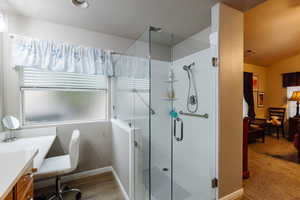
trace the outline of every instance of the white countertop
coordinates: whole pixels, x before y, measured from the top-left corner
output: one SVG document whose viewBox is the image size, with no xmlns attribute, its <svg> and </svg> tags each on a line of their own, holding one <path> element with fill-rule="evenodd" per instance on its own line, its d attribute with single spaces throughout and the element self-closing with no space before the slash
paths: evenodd
<svg viewBox="0 0 300 200">
<path fill-rule="evenodd" d="M 18 180 L 30 165 L 32 162 L 35 156 L 38 152 L 38 150 L 23 150 L 25 151 L 8 152 L 4 153 L 0 153 L 0 185 L 0 200 L 4 199 L 6 196 L 12 189 Z"/>
<path fill-rule="evenodd" d="M 0 152 L 1 154 L 5 153 L 22 151 L 27 150 L 38 150 L 38 153 L 34 159 L 34 166 L 32 167 L 39 169 L 42 163 L 48 152 L 54 141 L 56 136 L 54 135 L 50 135 L 48 136 L 32 137 L 28 137 L 20 138 L 15 141 L 7 143 L 1 142 L 0 143 Z M 0 159 L 0 163 L 2 163 L 1 161 Z M 1 180 L 1 175 L 0 178 Z"/>
<path fill-rule="evenodd" d="M 28 135 L 30 137 L 20 137 L 15 141 L 7 143 L 0 142 L 0 200 L 4 199 L 5 197 L 13 187 L 24 172 L 30 165 L 33 161 L 33 167 L 39 169 L 56 137 L 56 133 L 51 135 L 36 136 Z"/>
</svg>

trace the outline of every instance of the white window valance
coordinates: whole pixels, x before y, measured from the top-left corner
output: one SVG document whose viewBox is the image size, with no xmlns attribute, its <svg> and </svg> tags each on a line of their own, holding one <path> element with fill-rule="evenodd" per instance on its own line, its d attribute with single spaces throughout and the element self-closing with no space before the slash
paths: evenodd
<svg viewBox="0 0 300 200">
<path fill-rule="evenodd" d="M 113 76 L 112 56 L 110 51 L 76 45 L 69 44 L 63 43 L 58 43 L 54 41 L 42 40 L 35 39 L 19 36 L 14 35 L 13 40 L 12 57 L 14 66 L 35 68 L 57 72 L 68 72 L 82 74 L 98 75 Z"/>
<path fill-rule="evenodd" d="M 149 67 L 150 69 L 149 63 L 149 59 L 137 57 L 122 55 L 120 56 L 118 56 L 114 59 L 116 59 L 114 67 L 115 67 L 115 76 L 118 77 L 123 77 L 139 79 L 149 79 Z"/>
</svg>

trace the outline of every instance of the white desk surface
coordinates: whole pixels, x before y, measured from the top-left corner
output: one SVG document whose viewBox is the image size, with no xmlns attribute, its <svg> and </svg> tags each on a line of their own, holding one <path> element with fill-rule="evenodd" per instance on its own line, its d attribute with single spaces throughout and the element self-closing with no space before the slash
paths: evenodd
<svg viewBox="0 0 300 200">
<path fill-rule="evenodd" d="M 19 138 L 15 141 L 7 143 L 1 142 L 0 143 L 0 153 L 12 152 L 28 150 L 38 150 L 38 154 L 35 156 L 34 161 L 34 166 L 32 167 L 39 169 L 43 161 L 52 145 L 54 141 L 56 136 L 54 135 L 49 135 L 51 136 L 30 137 Z"/>
<path fill-rule="evenodd" d="M 47 154 L 55 139 L 56 135 L 48 135 L 50 136 L 28 137 L 20 138 L 13 142 L 8 143 L 0 142 L 0 200 L 2 200 L 12 188 L 16 182 L 24 172 L 24 171 L 33 160 L 33 167 L 39 169 Z"/>
<path fill-rule="evenodd" d="M 0 200 L 3 200 L 12 189 L 18 180 L 30 165 L 32 162 L 34 157 L 37 153 L 37 150 L 24 150 L 26 151 L 8 152 L 4 153 L 0 153 L 0 181 Z"/>
</svg>

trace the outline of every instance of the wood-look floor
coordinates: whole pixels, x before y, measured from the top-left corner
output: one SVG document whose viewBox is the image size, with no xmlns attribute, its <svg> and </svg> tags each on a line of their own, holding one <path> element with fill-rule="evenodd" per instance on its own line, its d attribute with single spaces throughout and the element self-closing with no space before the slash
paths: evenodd
<svg viewBox="0 0 300 200">
<path fill-rule="evenodd" d="M 300 164 L 288 161 L 271 156 L 269 155 L 277 152 L 294 155 L 296 151 L 292 145 L 294 145 L 284 139 L 277 140 L 276 138 L 267 136 L 265 144 L 257 142 L 249 145 L 249 160 L 250 178 L 244 181 L 243 185 L 245 194 L 245 196 L 238 200 L 300 200 Z M 68 183 L 68 185 L 81 190 L 83 195 L 82 200 L 122 200 L 124 199 L 117 183 L 112 173 L 108 172 L 103 174 L 81 179 Z M 36 191 L 37 196 L 43 194 L 48 194 L 54 191 L 53 186 Z M 68 195 L 65 199 L 69 200 L 74 199 L 74 196 Z"/>
<path fill-rule="evenodd" d="M 77 188 L 81 190 L 82 194 L 82 200 L 124 200 L 124 199 L 117 183 L 112 173 L 111 172 L 107 172 L 107 173 L 102 174 L 72 181 L 66 184 L 73 188 Z M 45 188 L 35 191 L 35 197 L 43 195 L 42 196 L 53 193 L 56 189 L 53 187 L 47 187 L 49 188 Z M 75 199 L 73 194 L 68 194 L 63 197 L 67 200 L 73 200 Z"/>
<path fill-rule="evenodd" d="M 245 198 L 251 200 L 300 200 L 300 164 L 294 162 L 286 161 L 290 159 L 293 161 L 293 158 L 297 152 L 292 143 L 282 138 L 278 140 L 274 137 L 267 136 L 266 139 L 265 144 L 259 142 L 249 145 L 249 162 L 250 178 L 244 181 L 244 186 Z M 280 155 L 285 159 L 280 159 L 276 156 L 273 155 Z"/>
</svg>

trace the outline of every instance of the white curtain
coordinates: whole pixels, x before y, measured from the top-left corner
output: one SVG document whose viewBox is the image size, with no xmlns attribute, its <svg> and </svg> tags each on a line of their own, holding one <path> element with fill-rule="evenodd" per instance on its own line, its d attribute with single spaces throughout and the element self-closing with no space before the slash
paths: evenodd
<svg viewBox="0 0 300 200">
<path fill-rule="evenodd" d="M 248 105 L 244 97 L 243 98 L 243 117 L 248 117 Z"/>
<path fill-rule="evenodd" d="M 111 52 L 99 49 L 88 47 L 84 47 L 76 45 L 67 44 L 63 43 L 57 43 L 53 41 L 40 40 L 18 36 L 14 36 L 13 41 L 13 50 L 12 54 L 13 58 L 14 66 L 25 67 L 38 68 L 40 69 L 58 72 L 69 72 L 83 74 L 88 74 L 101 75 L 112 76 L 113 72 L 112 59 Z"/>
<path fill-rule="evenodd" d="M 115 57 L 115 76 L 118 77 L 124 77 L 138 79 L 149 79 L 149 60 L 145 58 L 143 58 L 135 57 L 131 56 L 120 55 Z"/>
</svg>

